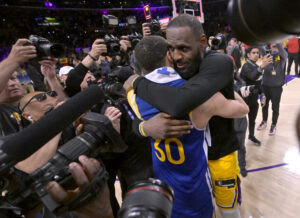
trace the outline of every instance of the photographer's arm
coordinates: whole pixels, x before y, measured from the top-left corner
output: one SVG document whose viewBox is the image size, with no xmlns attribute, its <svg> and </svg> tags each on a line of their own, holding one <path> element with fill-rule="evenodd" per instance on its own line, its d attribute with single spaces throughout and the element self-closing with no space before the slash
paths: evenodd
<svg viewBox="0 0 300 218">
<path fill-rule="evenodd" d="M 161 111 L 169 114 L 173 117 L 178 117 L 186 114 L 199 105 L 203 103 L 210 98 L 210 97 L 223 88 L 233 79 L 233 64 L 231 59 L 226 55 L 218 53 L 213 53 L 204 58 L 201 64 L 200 72 L 190 79 L 180 88 L 169 87 L 151 82 L 144 78 L 139 78 L 134 81 L 134 88 L 137 95 L 157 108 Z"/>
<path fill-rule="evenodd" d="M 254 82 L 255 81 L 262 75 L 262 71 L 258 69 L 253 69 L 250 64 L 248 64 L 243 66 L 241 72 L 241 76 L 244 78 L 246 78 Z M 263 64 L 261 67 L 264 66 Z"/>
<path fill-rule="evenodd" d="M 28 60 L 36 57 L 36 50 L 34 46 L 28 45 L 24 46 L 25 43 L 29 43 L 29 39 L 18 39 L 16 43 L 13 45 L 9 55 L 6 59 L 1 62 L 0 63 L 0 92 L 4 89 L 7 84 L 8 81 L 12 74 L 19 66 L 21 64 L 24 62 L 28 61 Z"/>
<path fill-rule="evenodd" d="M 278 49 L 280 57 L 286 60 L 288 57 L 288 53 L 287 52 L 283 47 L 282 43 L 277 43 L 276 45 Z"/>
<path fill-rule="evenodd" d="M 69 165 L 69 169 L 71 173 L 73 178 L 78 186 L 75 190 L 66 190 L 57 183 L 53 181 L 47 185 L 47 190 L 50 195 L 58 202 L 63 203 L 68 201 L 78 193 L 85 187 L 87 186 L 97 173 L 100 167 L 100 165 L 98 161 L 92 158 L 88 158 L 85 156 L 80 156 L 79 159 L 80 164 L 74 162 Z M 92 200 L 88 203 L 80 208 L 79 208 L 72 212 L 76 218 L 95 218 L 93 217 L 102 218 L 113 218 L 113 215 L 110 203 L 109 196 L 109 190 L 107 184 L 104 189 Z"/>
<path fill-rule="evenodd" d="M 66 81 L 66 88 L 65 90 L 70 97 L 71 97 L 81 91 L 80 85 L 89 69 L 95 64 L 95 60 L 98 60 L 99 55 L 100 55 L 107 52 L 107 49 L 105 44 L 101 44 L 104 42 L 102 39 L 98 39 L 96 40 L 95 40 L 92 46 L 92 48 L 88 55 L 84 58 L 80 64 L 75 67 L 75 69 L 71 70 Z"/>
</svg>

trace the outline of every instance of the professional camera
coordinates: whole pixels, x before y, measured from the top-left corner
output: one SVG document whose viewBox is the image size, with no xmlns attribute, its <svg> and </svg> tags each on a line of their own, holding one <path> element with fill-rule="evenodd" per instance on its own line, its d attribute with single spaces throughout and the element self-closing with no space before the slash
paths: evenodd
<svg viewBox="0 0 300 218">
<path fill-rule="evenodd" d="M 102 88 L 107 98 L 118 99 L 116 98 L 124 97 L 125 91 L 124 93 L 123 85 L 119 82 L 118 77 L 116 74 L 111 73 L 109 74 L 103 76 L 103 74 L 100 79 L 93 81 L 88 81 L 88 85 L 91 86 L 89 85 L 95 84 Z"/>
<path fill-rule="evenodd" d="M 228 7 L 228 12 L 231 26 L 234 33 L 236 34 L 238 39 L 250 45 L 256 45 L 260 46 L 272 42 L 279 42 L 289 38 L 293 35 L 300 35 L 300 0 L 236 0 L 230 0 Z"/>
<path fill-rule="evenodd" d="M 16 215 L 21 215 L 23 211 L 28 211 L 38 206 L 41 202 L 54 214 L 59 215 L 63 213 L 77 208 L 98 194 L 106 184 L 107 174 L 102 167 L 88 186 L 79 193 L 71 200 L 63 204 L 56 202 L 47 192 L 46 186 L 51 181 L 55 181 L 65 187 L 73 187 L 72 177 L 67 169 L 70 162 L 78 161 L 78 157 L 81 155 L 98 158 L 100 153 L 119 153 L 123 152 L 127 149 L 127 145 L 123 141 L 121 137 L 116 131 L 107 117 L 97 113 L 87 113 L 82 119 L 85 125 L 84 132 L 71 140 L 58 149 L 54 156 L 45 164 L 33 172 L 26 180 L 24 186 L 16 188 L 12 190 L 7 189 L 8 185 L 2 186 L 0 201 L 1 215 L 5 214 L 8 217 L 16 217 Z M 9 176 L 1 175 L 1 180 L 0 184 L 5 184 L 11 181 L 6 179 Z"/>
<path fill-rule="evenodd" d="M 49 58 L 47 57 L 61 58 L 65 56 L 65 48 L 63 45 L 56 43 L 51 43 L 48 39 L 35 35 L 30 35 L 29 40 L 31 45 L 35 46 L 35 47 L 37 51 L 37 59 L 40 60 L 44 60 Z"/>
<path fill-rule="evenodd" d="M 132 47 L 133 50 L 135 47 L 142 38 L 143 38 L 142 35 L 136 32 L 130 35 L 128 35 L 128 39 L 131 43 Z"/>
<path fill-rule="evenodd" d="M 222 34 L 220 33 L 218 34 L 212 39 L 211 44 L 211 50 L 221 50 L 226 49 L 227 45 L 226 44 L 226 37 Z"/>
<path fill-rule="evenodd" d="M 119 218 L 151 218 L 149 217 L 158 218 L 167 218 L 171 217 L 172 203 L 173 205 L 174 195 L 173 191 L 170 186 L 160 180 L 151 178 L 144 181 L 140 181 L 131 186 L 126 194 L 124 201 L 118 215 Z"/>
<path fill-rule="evenodd" d="M 108 34 L 104 36 L 104 43 L 106 44 L 107 48 L 107 55 L 109 56 L 113 56 L 120 55 L 120 46 L 119 39 L 116 37 L 110 34 Z"/>
<path fill-rule="evenodd" d="M 148 23 L 148 27 L 150 28 L 152 36 L 153 35 L 157 35 L 162 36 L 162 33 L 159 21 L 155 20 L 157 19 L 153 19 Z"/>
</svg>

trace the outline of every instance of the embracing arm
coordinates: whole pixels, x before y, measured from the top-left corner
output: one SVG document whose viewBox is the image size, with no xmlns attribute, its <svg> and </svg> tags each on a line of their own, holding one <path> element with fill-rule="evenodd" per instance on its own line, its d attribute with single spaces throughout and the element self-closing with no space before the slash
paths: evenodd
<svg viewBox="0 0 300 218">
<path fill-rule="evenodd" d="M 233 64 L 231 59 L 226 55 L 218 53 L 214 53 L 206 56 L 202 61 L 200 68 L 200 72 L 190 79 L 180 88 L 170 87 L 151 82 L 144 78 L 139 78 L 134 81 L 134 88 L 137 95 L 160 110 L 169 114 L 173 117 L 178 117 L 188 113 L 190 111 L 207 100 L 217 92 L 226 86 L 233 78 Z"/>
</svg>

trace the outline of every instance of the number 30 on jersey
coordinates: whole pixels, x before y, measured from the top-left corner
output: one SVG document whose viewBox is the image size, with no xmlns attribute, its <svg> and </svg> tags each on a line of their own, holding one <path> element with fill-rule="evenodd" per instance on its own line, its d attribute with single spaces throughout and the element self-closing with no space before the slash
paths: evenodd
<svg viewBox="0 0 300 218">
<path fill-rule="evenodd" d="M 163 141 L 164 142 L 165 152 L 158 146 L 160 145 L 162 140 L 160 139 L 156 139 L 155 144 L 154 142 L 155 153 L 157 157 L 161 162 L 165 162 L 166 158 L 171 163 L 177 165 L 184 163 L 185 159 L 185 155 L 182 142 L 179 139 L 175 138 L 169 138 Z M 178 152 L 179 154 L 179 158 L 178 160 L 174 160 L 171 153 L 170 143 L 173 143 L 177 145 Z M 175 146 L 171 146 L 174 147 L 175 149 Z"/>
</svg>

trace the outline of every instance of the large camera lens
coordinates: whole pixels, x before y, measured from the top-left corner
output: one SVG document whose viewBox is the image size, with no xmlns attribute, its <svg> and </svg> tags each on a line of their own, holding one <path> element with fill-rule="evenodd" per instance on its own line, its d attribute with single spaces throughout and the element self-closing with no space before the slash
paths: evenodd
<svg viewBox="0 0 300 218">
<path fill-rule="evenodd" d="M 300 7 L 300 0 L 230 0 L 228 7 L 229 17 L 232 29 L 236 34 L 238 39 L 250 45 L 264 45 L 268 43 L 284 40 L 292 35 L 296 35 L 300 33 L 300 15 L 299 11 Z"/>
<path fill-rule="evenodd" d="M 126 195 L 123 203 L 118 215 L 119 218 L 169 218 L 171 215 L 172 206 L 174 198 L 173 190 L 166 184 L 160 180 L 154 179 L 148 179 L 134 184 L 129 190 Z"/>
</svg>

